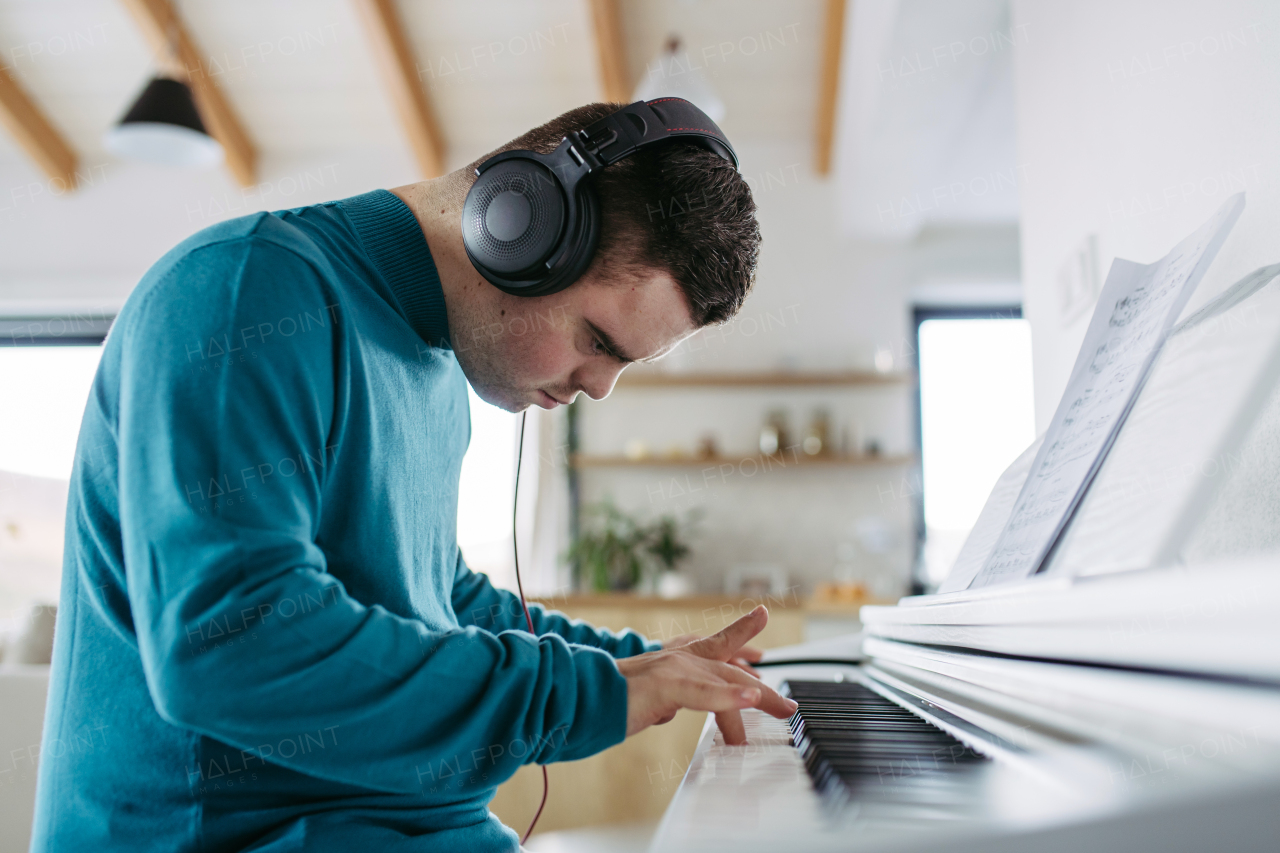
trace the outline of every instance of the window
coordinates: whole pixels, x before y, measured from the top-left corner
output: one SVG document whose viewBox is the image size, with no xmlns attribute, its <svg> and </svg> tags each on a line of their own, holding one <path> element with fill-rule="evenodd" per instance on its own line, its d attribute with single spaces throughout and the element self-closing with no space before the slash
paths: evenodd
<svg viewBox="0 0 1280 853">
<path fill-rule="evenodd" d="M 0 626 L 13 626 L 32 604 L 52 604 L 58 601 L 62 567 L 63 533 L 67 492 L 81 420 L 102 352 L 101 341 L 110 319 L 23 318 L 19 320 L 0 319 L 0 389 L 5 409 L 0 419 Z"/>
<path fill-rule="evenodd" d="M 66 480 L 70 477 L 78 432 L 90 389 L 102 352 L 102 345 L 58 346 L 28 345 L 24 346 L 0 346 L 0 388 L 5 402 L 6 414 L 0 421 L 0 471 Z"/>
<path fill-rule="evenodd" d="M 501 588 L 516 589 L 511 532 L 516 460 L 521 417 L 484 402 L 468 387 L 471 422 L 471 440 L 462 464 L 458 510 L 458 544 L 470 569 L 488 574 L 493 584 Z M 520 532 L 522 573 L 527 581 L 532 555 L 528 549 L 532 534 L 533 504 L 537 491 L 538 462 L 537 413 L 532 411 L 527 423 L 521 478 Z"/>
<path fill-rule="evenodd" d="M 997 478 L 1035 438 L 1032 386 L 1030 328 L 1019 310 L 916 309 L 920 382 L 920 418 L 923 476 L 924 565 L 930 587 L 944 579 Z"/>
</svg>

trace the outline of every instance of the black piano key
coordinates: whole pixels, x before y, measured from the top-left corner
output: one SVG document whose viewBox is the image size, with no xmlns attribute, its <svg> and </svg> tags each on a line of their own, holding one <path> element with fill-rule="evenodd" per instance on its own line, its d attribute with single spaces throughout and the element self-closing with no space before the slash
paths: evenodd
<svg viewBox="0 0 1280 853">
<path fill-rule="evenodd" d="M 871 793 L 890 794 L 896 800 L 916 802 L 948 802 L 956 800 L 956 785 L 975 764 L 988 759 L 925 720 L 858 683 L 791 681 L 784 683 L 784 692 L 798 703 L 797 713 L 788 721 L 792 739 L 818 792 L 842 800 Z"/>
</svg>

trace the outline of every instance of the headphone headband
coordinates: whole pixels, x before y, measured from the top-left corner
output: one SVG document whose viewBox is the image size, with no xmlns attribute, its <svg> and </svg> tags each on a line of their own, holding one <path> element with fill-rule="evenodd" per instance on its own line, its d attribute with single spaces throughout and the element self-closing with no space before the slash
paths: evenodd
<svg viewBox="0 0 1280 853">
<path fill-rule="evenodd" d="M 641 148 L 676 139 L 683 139 L 701 144 L 738 168 L 736 153 L 720 129 L 701 110 L 685 99 L 667 97 L 648 101 L 634 102 L 588 126 L 580 134 L 605 166 L 618 162 Z"/>
<path fill-rule="evenodd" d="M 477 179 L 466 196 L 462 218 L 462 235 L 467 255 L 479 273 L 498 288 L 513 295 L 543 296 L 566 288 L 587 270 L 599 240 L 600 214 L 596 193 L 587 176 L 648 147 L 677 139 L 701 145 L 738 168 L 736 153 L 716 124 L 692 103 L 680 98 L 669 97 L 631 103 L 579 131 L 571 131 L 549 155 L 526 150 L 505 151 L 490 158 L 476 168 Z"/>
</svg>

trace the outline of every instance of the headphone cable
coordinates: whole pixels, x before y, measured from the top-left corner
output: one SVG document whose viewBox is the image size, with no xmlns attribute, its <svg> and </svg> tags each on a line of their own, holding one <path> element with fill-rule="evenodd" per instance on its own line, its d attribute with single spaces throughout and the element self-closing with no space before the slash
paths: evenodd
<svg viewBox="0 0 1280 853">
<path fill-rule="evenodd" d="M 529 609 L 524 595 L 519 566 L 517 520 L 518 495 L 527 411 L 522 412 L 518 449 L 513 500 L 512 530 L 513 534 L 513 552 L 517 585 L 527 626 L 530 634 L 536 636 Z M 547 801 L 549 790 L 548 770 L 543 764 L 542 768 L 543 792 L 540 805 L 528 829 L 520 841 L 521 846 L 528 840 L 542 813 Z"/>
</svg>

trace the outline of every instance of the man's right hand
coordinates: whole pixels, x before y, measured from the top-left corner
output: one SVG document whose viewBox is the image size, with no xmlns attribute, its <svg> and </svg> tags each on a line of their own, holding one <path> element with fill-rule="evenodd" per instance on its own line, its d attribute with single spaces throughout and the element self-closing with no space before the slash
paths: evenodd
<svg viewBox="0 0 1280 853">
<path fill-rule="evenodd" d="M 747 743 L 740 712 L 742 708 L 755 707 L 778 718 L 789 718 L 798 706 L 738 667 L 728 663 L 743 645 L 765 627 L 769 615 L 762 604 L 716 634 L 673 649 L 656 651 L 618 660 L 617 665 L 628 684 L 627 737 L 653 725 L 669 722 L 680 708 L 714 712 L 726 744 L 737 745 Z"/>
</svg>

